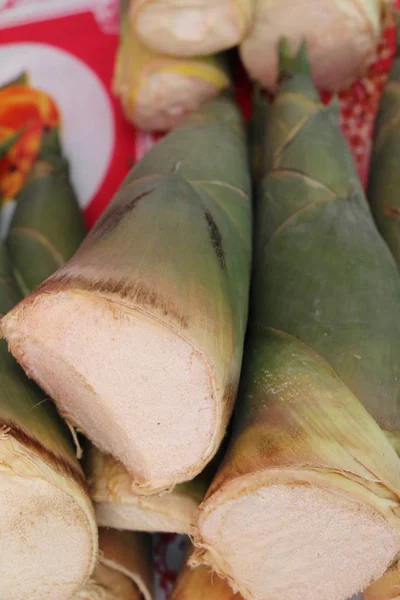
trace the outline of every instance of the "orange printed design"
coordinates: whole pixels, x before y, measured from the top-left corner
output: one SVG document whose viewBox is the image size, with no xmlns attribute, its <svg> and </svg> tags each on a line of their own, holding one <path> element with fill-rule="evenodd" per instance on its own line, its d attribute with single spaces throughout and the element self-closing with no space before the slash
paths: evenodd
<svg viewBox="0 0 400 600">
<path fill-rule="evenodd" d="M 11 147 L 9 151 L 0 161 L 0 197 L 3 202 L 15 198 L 23 186 L 26 179 L 40 150 L 42 135 L 43 131 L 58 126 L 60 122 L 60 115 L 57 105 L 44 91 L 34 89 L 26 85 L 19 84 L 6 87 L 0 90 L 0 143 L 5 141 L 17 132 L 22 130 L 22 134 Z"/>
</svg>

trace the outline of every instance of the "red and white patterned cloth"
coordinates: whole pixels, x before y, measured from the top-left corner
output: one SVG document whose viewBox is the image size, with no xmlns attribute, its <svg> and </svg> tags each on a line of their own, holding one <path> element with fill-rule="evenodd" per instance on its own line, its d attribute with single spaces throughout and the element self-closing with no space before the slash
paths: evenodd
<svg viewBox="0 0 400 600">
<path fill-rule="evenodd" d="M 71 173 L 88 225 L 92 225 L 105 207 L 132 165 L 151 147 L 157 137 L 134 129 L 125 120 L 118 102 L 110 92 L 114 59 L 118 41 L 118 0 L 0 0 L 0 84 L 17 75 L 21 70 L 28 70 L 34 87 L 42 87 L 56 99 L 64 118 L 63 144 L 71 165 Z M 357 82 L 347 91 L 340 94 L 342 129 L 354 153 L 362 182 L 366 184 L 371 146 L 371 134 L 381 92 L 391 66 L 395 50 L 395 30 L 392 22 L 388 22 L 379 47 L 377 59 L 364 78 Z M 172 586 L 186 547 L 185 538 L 173 535 L 154 535 L 155 572 L 158 600 L 165 600 Z M 242 69 L 238 68 L 236 82 L 237 96 L 247 119 L 250 111 L 250 87 Z M 395 1 L 400 9 L 400 0 Z"/>
</svg>

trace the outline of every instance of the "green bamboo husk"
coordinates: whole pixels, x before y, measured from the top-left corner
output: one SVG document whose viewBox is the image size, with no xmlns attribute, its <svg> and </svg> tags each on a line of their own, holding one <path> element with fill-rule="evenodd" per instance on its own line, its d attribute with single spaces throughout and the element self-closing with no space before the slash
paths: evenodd
<svg viewBox="0 0 400 600">
<path fill-rule="evenodd" d="M 99 528 L 99 558 L 92 576 L 87 585 L 74 596 L 72 600 L 151 600 L 153 596 L 153 584 L 151 538 L 145 534 L 122 531 L 104 528 Z"/>
<path fill-rule="evenodd" d="M 58 129 L 53 129 L 44 134 L 41 150 L 29 176 L 17 199 L 17 203 L 6 241 L 7 248 L 16 272 L 16 277 L 25 296 L 69 259 L 83 240 L 85 235 L 85 224 L 70 179 L 68 162 L 62 153 Z"/>
<path fill-rule="evenodd" d="M 400 150 L 399 134 L 400 126 L 400 55 L 398 50 L 389 77 L 382 94 L 379 111 L 376 120 L 367 196 L 379 231 L 387 243 L 398 265 L 400 265 L 400 196 L 398 192 L 400 183 L 400 176 L 398 166 L 398 158 Z M 398 33 L 400 28 L 398 24 Z"/>
<path fill-rule="evenodd" d="M 288 62 L 285 47 L 281 47 L 281 59 L 286 75 L 268 116 L 263 176 L 258 195 L 252 299 L 245 358 L 230 447 L 200 509 L 194 541 L 199 549 L 191 564 L 206 563 L 231 582 L 232 587 L 250 600 L 267 600 L 271 598 L 344 600 L 381 577 L 400 552 L 400 460 L 377 422 L 398 440 L 400 384 L 399 369 L 400 281 L 393 258 L 377 232 L 348 148 L 339 130 L 337 101 L 324 107 L 308 73 L 304 46 L 295 60 Z"/>
<path fill-rule="evenodd" d="M 116 58 L 113 80 L 113 91 L 120 98 L 126 117 L 136 126 L 145 131 L 167 131 L 179 124 L 186 115 L 194 111 L 204 102 L 217 95 L 230 85 L 229 64 L 226 55 L 213 55 L 194 57 L 177 57 L 151 50 L 140 41 L 128 17 L 128 1 L 120 1 L 120 42 Z"/>
<path fill-rule="evenodd" d="M 155 146 L 130 173 L 112 202 L 72 259 L 3 321 L 3 329 L 12 350 L 26 369 L 55 400 L 58 406 L 102 451 L 119 459 L 133 476 L 135 490 L 141 493 L 158 493 L 194 478 L 214 456 L 224 435 L 236 395 L 246 326 L 251 248 L 251 217 L 250 186 L 245 133 L 239 110 L 231 99 L 222 97 L 211 101 Z M 171 379 L 176 354 L 169 349 L 157 359 L 159 367 L 154 369 L 153 355 L 165 337 L 185 355 L 190 351 L 190 360 L 183 358 L 176 366 L 177 379 Z M 66 378 L 60 372 L 70 364 L 69 344 L 75 346 L 74 357 L 82 351 L 83 363 L 95 352 L 97 356 L 93 379 L 79 359 Z M 138 351 L 144 336 L 130 331 L 133 324 L 152 332 L 157 326 L 157 340 L 145 349 Z M 118 355 L 126 330 L 132 349 L 123 353 L 133 362 L 123 376 Z M 188 428 L 180 426 L 182 405 L 186 411 L 186 418 L 193 421 L 193 438 L 189 447 L 184 439 Z M 182 373 L 190 372 L 192 360 L 200 371 L 205 393 Z M 84 303 L 70 318 L 56 307 L 59 301 Z M 34 342 L 30 349 L 42 344 L 40 361 L 33 365 L 25 343 L 29 338 Z M 182 404 L 175 415 L 163 416 L 164 407 L 175 401 L 178 386 Z M 113 328 L 115 322 L 126 323 L 117 333 L 95 339 L 106 326 Z M 96 327 L 77 326 L 87 306 L 89 319 L 96 319 Z M 86 410 L 92 400 L 106 408 L 107 420 L 101 410 L 91 414 Z M 35 315 L 30 334 L 26 338 L 25 323 L 32 307 Z M 49 351 L 56 330 L 66 343 Z M 118 374 L 116 386 L 111 395 L 101 390 Z M 45 356 L 51 361 L 55 352 L 58 357 L 50 378 Z M 122 419 L 119 407 L 120 398 L 126 398 L 128 411 Z M 43 323 L 40 313 L 42 302 L 49 303 Z M 146 417 L 146 428 L 136 425 L 144 413 Z M 209 147 L 219 159 L 209 161 Z M 76 337 L 79 327 L 84 327 L 85 335 Z M 200 435 L 196 429 L 201 425 L 208 429 Z M 127 376 L 138 378 L 128 384 Z"/>
<path fill-rule="evenodd" d="M 6 341 L 0 340 L 0 427 L 1 437 L 0 460 L 1 489 L 0 498 L 1 530 L 0 550 L 3 556 L 0 571 L 0 596 L 12 600 L 23 598 L 67 599 L 86 582 L 92 572 L 97 553 L 97 533 L 93 511 L 84 477 L 75 455 L 68 431 L 53 406 L 44 395 L 27 377 L 8 351 Z M 0 312 L 5 315 L 20 298 L 5 248 L 1 243 L 0 248 Z M 25 573 L 21 583 L 21 568 Z M 41 540 L 35 531 L 40 531 Z"/>
</svg>

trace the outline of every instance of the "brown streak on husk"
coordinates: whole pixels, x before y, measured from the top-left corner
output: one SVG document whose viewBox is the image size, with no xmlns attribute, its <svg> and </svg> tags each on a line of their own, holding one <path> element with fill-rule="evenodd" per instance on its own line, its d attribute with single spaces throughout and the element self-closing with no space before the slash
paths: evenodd
<svg viewBox="0 0 400 600">
<path fill-rule="evenodd" d="M 4 419 L 0 419 L 0 430 L 4 429 L 7 431 L 7 435 L 12 437 L 24 446 L 33 450 L 47 463 L 54 467 L 59 472 L 76 482 L 85 492 L 90 497 L 89 487 L 87 482 L 79 468 L 75 467 L 64 458 L 56 454 L 44 446 L 36 439 L 32 437 L 14 423 Z"/>
<path fill-rule="evenodd" d="M 223 271 L 226 271 L 226 261 L 222 238 L 221 233 L 211 214 L 208 210 L 203 207 L 203 209 L 209 232 L 209 236 L 215 253 L 220 266 Z"/>
<path fill-rule="evenodd" d="M 100 237 L 107 234 L 120 224 L 124 217 L 134 209 L 137 203 L 145 197 L 153 192 L 155 188 L 154 187 L 150 189 L 142 192 L 136 196 L 125 205 L 123 207 L 114 209 L 103 218 L 94 229 L 93 235 Z"/>
</svg>

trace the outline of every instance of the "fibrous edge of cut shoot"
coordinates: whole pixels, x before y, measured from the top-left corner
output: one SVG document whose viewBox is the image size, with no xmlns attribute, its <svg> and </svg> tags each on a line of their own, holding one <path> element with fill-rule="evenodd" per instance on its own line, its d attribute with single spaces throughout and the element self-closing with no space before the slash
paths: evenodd
<svg viewBox="0 0 400 600">
<path fill-rule="evenodd" d="M 250 600 L 296 600 L 300 597 L 310 600 L 344 600 L 363 589 L 382 575 L 400 553 L 399 493 L 400 469 L 398 457 L 375 421 L 323 360 L 293 337 L 271 330 L 261 330 L 250 337 L 238 415 L 230 449 L 199 511 L 194 536 L 195 545 L 200 548 L 192 560 L 193 565 L 206 563 L 229 580 L 234 589 Z"/>
<path fill-rule="evenodd" d="M 91 579 L 87 585 L 74 596 L 73 600 L 151 600 L 153 596 L 152 567 L 151 558 L 151 541 L 149 537 L 143 534 L 99 528 L 99 539 L 100 555 Z"/>
<path fill-rule="evenodd" d="M 220 419 L 215 402 L 216 393 L 212 369 L 206 358 L 181 336 L 145 314 L 96 294 L 90 295 L 71 290 L 53 295 L 43 294 L 36 298 L 30 311 L 17 312 L 4 320 L 3 327 L 11 350 L 29 375 L 43 387 L 51 397 L 57 399 L 60 412 L 88 433 L 97 446 L 118 456 L 131 472 L 135 472 L 135 482 L 143 492 L 149 476 L 157 480 L 159 489 L 168 488 L 173 480 L 192 478 L 193 465 L 201 454 L 213 444 L 213 432 Z M 182 437 L 187 440 L 185 452 L 181 453 L 179 468 L 170 460 L 182 447 Z M 18 319 L 18 339 L 8 332 L 13 319 Z M 163 439 L 154 435 L 158 427 L 165 432 Z M 145 414 L 141 402 L 144 394 L 148 406 Z M 120 381 L 124 381 L 124 388 L 116 393 Z M 136 445 L 140 431 L 140 451 Z M 105 352 L 108 360 L 103 365 Z"/>
<path fill-rule="evenodd" d="M 375 58 L 378 39 L 381 31 L 381 18 L 382 8 L 385 3 L 380 0 L 341 0 L 333 2 L 329 0 L 298 0 L 282 2 L 278 0 L 256 0 L 252 27 L 240 47 L 241 58 L 251 77 L 270 90 L 276 90 L 278 75 L 278 62 L 276 48 L 280 38 L 285 37 L 290 43 L 294 52 L 298 49 L 302 41 L 306 38 L 314 80 L 319 88 L 337 91 L 349 86 L 367 67 Z"/>
<path fill-rule="evenodd" d="M 88 498 L 80 482 L 51 466 L 44 458 L 40 460 L 36 446 L 31 447 L 14 437 L 12 428 L 2 427 L 0 446 L 0 520 L 1 524 L 0 553 L 3 558 L 0 562 L 0 597 L 12 600 L 24 598 L 34 598 L 38 600 L 67 600 L 89 577 L 92 571 L 97 552 L 97 533 L 94 528 L 94 518 Z"/>
<path fill-rule="evenodd" d="M 125 530 L 142 531 L 167 532 L 185 534 L 189 534 L 194 523 L 196 509 L 205 495 L 207 482 L 202 480 L 201 474 L 192 482 L 178 485 L 170 492 L 159 495 L 143 496 L 136 494 L 132 491 L 133 482 L 132 477 L 121 463 L 109 455 L 104 454 L 91 445 L 85 453 L 85 470 L 89 483 L 91 496 L 94 503 L 97 522 L 99 526 Z"/>
<path fill-rule="evenodd" d="M 143 43 L 154 50 L 175 56 L 192 56 L 209 54 L 221 51 L 239 44 L 248 30 L 251 20 L 253 5 L 251 0 L 201 0 L 194 3 L 177 2 L 173 0 L 139 0 L 131 3 L 130 18 L 137 34 Z"/>
<path fill-rule="evenodd" d="M 176 484 L 191 480 L 201 472 L 216 453 L 225 433 L 235 399 L 240 372 L 247 315 L 251 245 L 251 211 L 249 174 L 244 130 L 239 110 L 231 99 L 220 97 L 210 102 L 152 148 L 134 168 L 107 209 L 71 260 L 2 319 L 2 328 L 11 351 L 27 372 L 55 401 L 60 411 L 70 423 L 75 424 L 101 450 L 118 458 L 133 476 L 135 491 L 145 494 L 171 490 Z M 210 144 L 224 159 L 211 162 L 203 149 Z"/>
<path fill-rule="evenodd" d="M 120 97 L 126 117 L 143 130 L 148 131 L 166 131 L 172 129 L 185 117 L 230 84 L 225 58 L 214 56 L 187 58 L 180 58 L 156 53 L 142 44 L 124 12 L 121 16 L 121 37 L 114 70 L 113 89 L 116 95 Z"/>
</svg>

